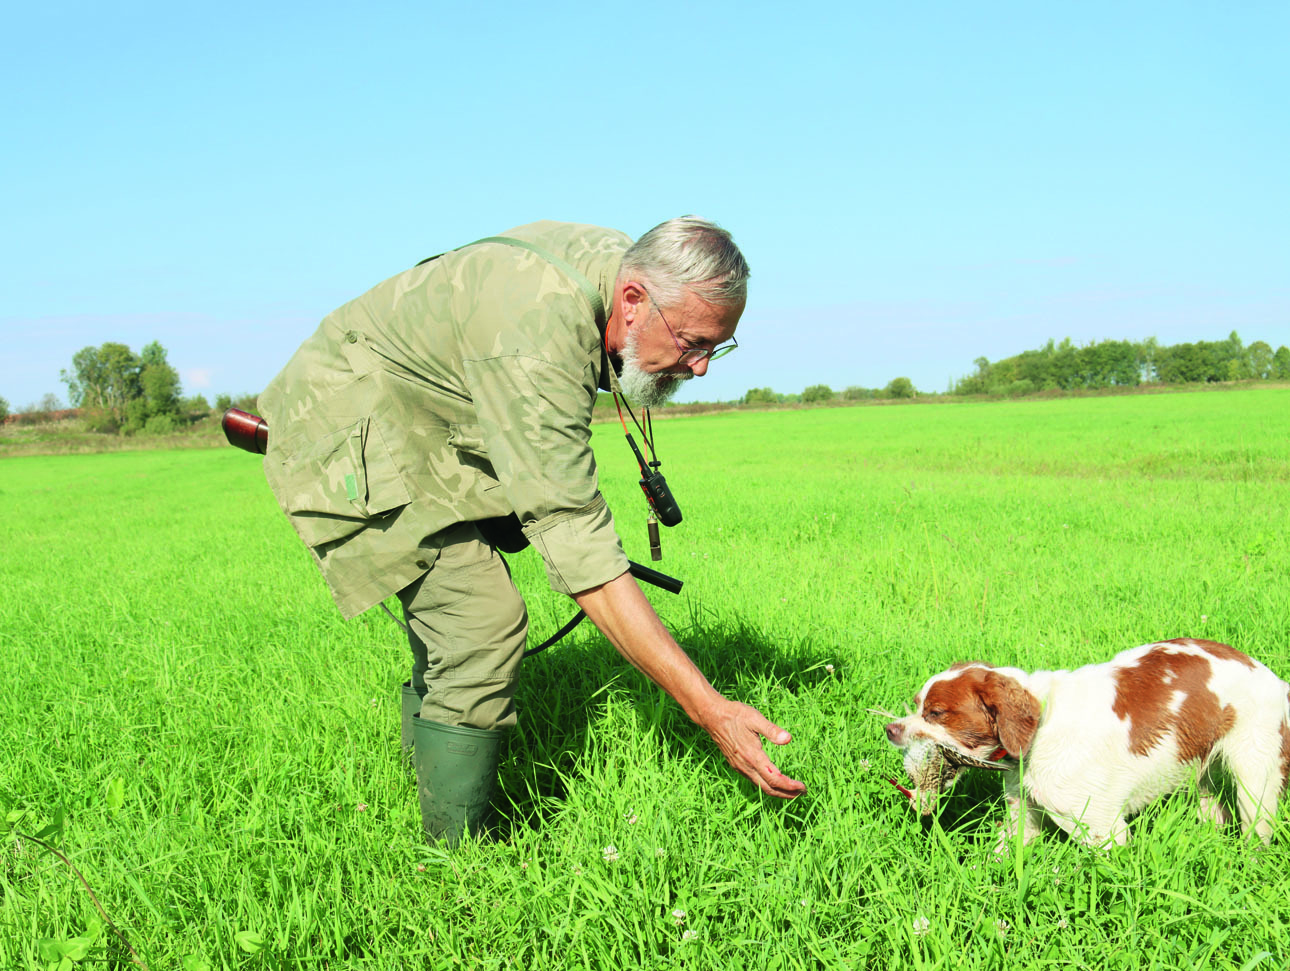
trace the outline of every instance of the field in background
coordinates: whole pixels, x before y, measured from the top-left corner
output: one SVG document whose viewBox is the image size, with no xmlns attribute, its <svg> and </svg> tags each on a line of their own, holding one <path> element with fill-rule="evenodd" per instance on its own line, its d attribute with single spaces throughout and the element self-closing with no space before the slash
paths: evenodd
<svg viewBox="0 0 1290 971">
<path fill-rule="evenodd" d="M 1031 667 L 1076 666 L 1153 639 L 1192 635 L 1230 642 L 1290 676 L 1290 388 L 1238 392 L 718 415 L 657 423 L 659 454 L 686 521 L 665 533 L 662 569 L 687 581 L 682 596 L 650 595 L 710 679 L 794 733 L 775 761 L 810 788 L 792 804 L 765 799 L 726 768 L 706 737 L 587 626 L 527 664 L 501 780 L 509 808 L 498 841 L 467 844 L 451 855 L 422 845 L 412 780 L 398 753 L 398 688 L 407 667 L 400 631 L 378 610 L 345 624 L 265 486 L 255 457 L 229 449 L 21 458 L 0 461 L 0 675 L 11 699 L 0 727 L 0 792 L 29 834 L 67 814 L 55 841 L 83 873 L 112 919 L 151 968 L 703 967 L 1284 967 L 1290 955 L 1290 837 L 1262 852 L 1194 823 L 1195 794 L 1183 792 L 1140 817 L 1128 848 L 1098 854 L 1048 834 L 1017 860 L 993 857 L 996 779 L 965 779 L 930 824 L 914 819 L 885 780 L 900 768 L 870 707 L 898 711 L 927 674 L 964 657 Z M 0 967 L 43 967 L 49 955 L 89 938 L 84 966 L 127 966 L 129 959 L 67 867 L 31 841 L 10 836 L 0 866 Z M 601 480 L 631 557 L 649 563 L 642 502 L 621 428 L 595 428 Z M 550 593 L 532 551 L 511 559 L 539 640 L 571 615 L 571 603 Z"/>
</svg>

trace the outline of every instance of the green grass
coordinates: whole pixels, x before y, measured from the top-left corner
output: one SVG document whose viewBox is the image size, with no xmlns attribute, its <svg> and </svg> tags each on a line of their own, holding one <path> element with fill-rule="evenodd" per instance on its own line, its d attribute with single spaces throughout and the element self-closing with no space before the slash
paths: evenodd
<svg viewBox="0 0 1290 971">
<path fill-rule="evenodd" d="M 84 874 L 110 917 L 151 968 L 700 968 L 1285 967 L 1290 956 L 1290 840 L 1282 834 L 1266 852 L 1194 822 L 1195 794 L 1181 791 L 1137 819 L 1129 846 L 1102 854 L 1047 833 L 1016 860 L 991 853 L 1000 804 L 996 778 L 970 774 L 929 822 L 915 819 L 885 780 L 901 771 L 871 706 L 898 711 L 927 674 L 966 657 L 1030 667 L 1077 666 L 1154 639 L 1191 635 L 1229 642 L 1290 675 L 1290 389 L 1223 393 L 716 415 L 658 422 L 658 446 L 686 522 L 664 534 L 664 570 L 687 581 L 682 596 L 650 595 L 711 680 L 795 734 L 774 759 L 810 789 L 791 804 L 766 799 L 728 770 L 704 735 L 587 626 L 526 666 L 500 780 L 507 811 L 500 837 L 445 853 L 421 843 L 413 782 L 399 755 L 398 688 L 408 668 L 400 631 L 378 610 L 345 624 L 264 484 L 255 457 L 229 449 L 14 458 L 0 461 L 0 672 L 11 698 L 0 726 L 0 793 L 31 835 L 67 811 L 52 839 Z M 69 868 L 32 841 L 10 835 L 0 866 L 0 968 L 43 968 L 56 943 L 93 937 L 80 967 L 133 967 Z M 596 426 L 601 478 L 631 557 L 649 564 L 642 501 L 620 429 Z M 572 614 L 572 604 L 549 591 L 531 551 L 511 559 L 538 641 Z"/>
</svg>

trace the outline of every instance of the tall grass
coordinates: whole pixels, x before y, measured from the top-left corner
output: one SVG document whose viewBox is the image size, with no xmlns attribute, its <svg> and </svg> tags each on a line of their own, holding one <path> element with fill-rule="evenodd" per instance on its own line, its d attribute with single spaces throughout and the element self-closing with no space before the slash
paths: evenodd
<svg viewBox="0 0 1290 971">
<path fill-rule="evenodd" d="M 900 766 L 869 707 L 899 710 L 926 675 L 964 657 L 1031 667 L 1077 666 L 1154 639 L 1190 635 L 1228 641 L 1290 676 L 1290 391 L 1263 389 L 1235 393 L 704 416 L 657 423 L 658 448 L 686 521 L 664 535 L 664 569 L 687 581 L 683 595 L 649 594 L 712 681 L 792 731 L 795 741 L 772 756 L 810 789 L 790 804 L 769 800 L 733 774 L 679 709 L 627 666 L 589 625 L 527 664 L 501 773 L 503 817 L 495 837 L 445 852 L 422 844 L 411 773 L 399 755 L 398 688 L 408 669 L 401 632 L 378 611 L 343 623 L 249 456 L 230 449 L 11 459 L 0 462 L 0 672 L 11 699 L 0 727 L 0 791 L 18 833 L 50 832 L 144 962 L 158 968 L 739 967 L 1285 967 L 1290 954 L 1290 861 L 1284 834 L 1265 851 L 1195 822 L 1196 795 L 1181 791 L 1138 818 L 1128 847 L 1097 853 L 1048 833 L 1018 858 L 992 854 L 1000 803 L 996 778 L 968 776 L 929 821 L 915 818 L 886 781 Z M 10 833 L 0 867 L 0 967 L 119 966 L 132 963 L 69 868 L 37 843 Z M 633 459 L 613 426 L 596 427 L 600 476 L 632 558 L 649 563 Z M 539 640 L 574 610 L 547 588 L 531 551 L 511 559 Z"/>
</svg>

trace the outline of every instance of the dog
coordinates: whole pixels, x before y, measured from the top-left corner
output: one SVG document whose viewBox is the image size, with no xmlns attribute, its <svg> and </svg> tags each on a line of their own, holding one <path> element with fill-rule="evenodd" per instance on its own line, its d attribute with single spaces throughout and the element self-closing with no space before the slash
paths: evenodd
<svg viewBox="0 0 1290 971">
<path fill-rule="evenodd" d="M 1007 817 L 995 852 L 1005 853 L 1022 827 L 1024 843 L 1036 836 L 1045 817 L 1089 845 L 1122 844 L 1128 840 L 1127 818 L 1190 780 L 1198 781 L 1201 817 L 1222 826 L 1230 816 L 1217 797 L 1212 770 L 1221 761 L 1233 779 L 1242 828 L 1269 842 L 1278 802 L 1290 774 L 1290 687 L 1262 664 L 1224 643 L 1184 638 L 1143 645 L 1123 652 L 1107 662 L 1074 669 L 1033 672 L 970 661 L 930 677 L 914 698 L 915 713 L 885 725 L 887 739 L 906 754 L 906 767 L 918 787 L 917 795 L 899 786 L 915 803 L 953 784 L 967 765 L 988 765 L 1003 768 Z"/>
</svg>

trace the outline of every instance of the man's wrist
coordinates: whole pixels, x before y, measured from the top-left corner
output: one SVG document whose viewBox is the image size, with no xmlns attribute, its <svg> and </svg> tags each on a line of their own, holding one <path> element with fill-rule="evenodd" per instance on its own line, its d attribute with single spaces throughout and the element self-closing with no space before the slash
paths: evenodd
<svg viewBox="0 0 1290 971">
<path fill-rule="evenodd" d="M 718 719 L 720 710 L 727 702 L 726 698 L 709 685 L 705 683 L 704 690 L 688 704 L 682 699 L 677 699 L 692 721 L 706 731 Z"/>
</svg>

